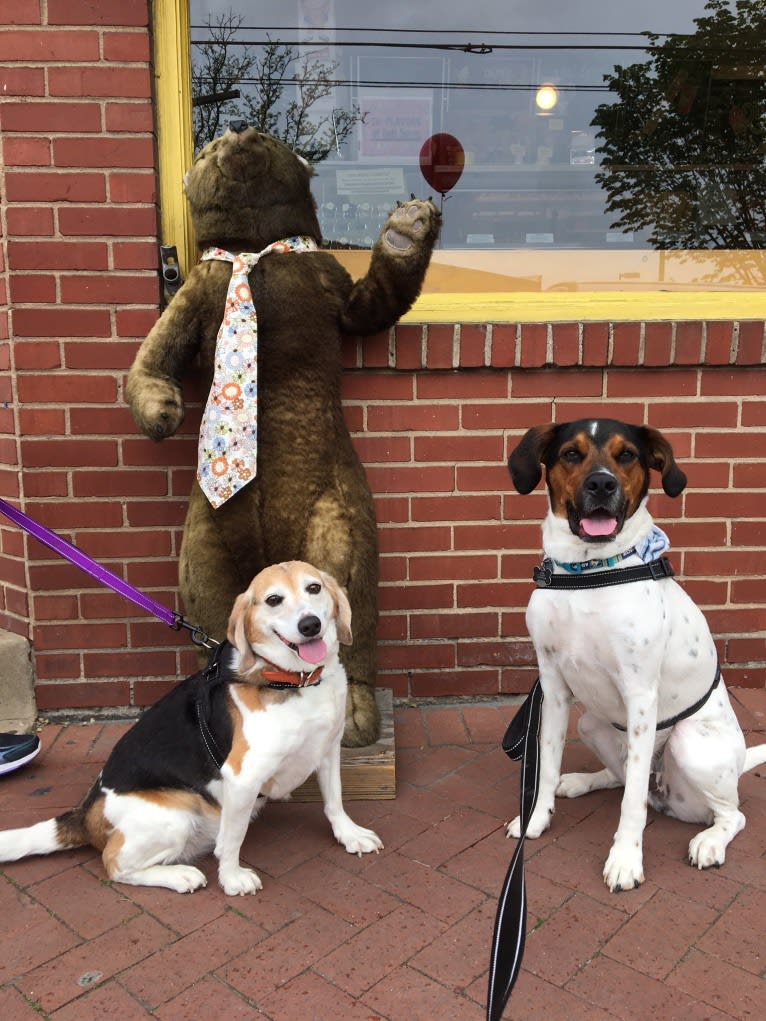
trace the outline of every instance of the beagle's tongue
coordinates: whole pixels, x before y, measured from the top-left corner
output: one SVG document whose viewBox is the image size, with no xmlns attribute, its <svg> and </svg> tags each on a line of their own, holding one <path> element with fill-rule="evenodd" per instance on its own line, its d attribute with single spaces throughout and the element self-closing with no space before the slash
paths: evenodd
<svg viewBox="0 0 766 1021">
<path fill-rule="evenodd" d="M 612 535 L 616 529 L 617 525 L 617 520 L 613 517 L 602 515 L 587 517 L 581 519 L 580 523 L 582 530 L 587 536 L 598 537 Z"/>
<path fill-rule="evenodd" d="M 315 639 L 298 645 L 296 650 L 301 659 L 306 662 L 313 665 L 317 664 L 323 660 L 327 654 L 327 647 L 322 639 Z"/>
</svg>

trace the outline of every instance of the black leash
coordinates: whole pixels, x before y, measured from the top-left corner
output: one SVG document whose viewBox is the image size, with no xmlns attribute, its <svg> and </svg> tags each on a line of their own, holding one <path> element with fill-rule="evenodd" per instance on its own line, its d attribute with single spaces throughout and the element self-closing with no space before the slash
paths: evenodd
<svg viewBox="0 0 766 1021">
<path fill-rule="evenodd" d="M 520 805 L 520 836 L 500 893 L 492 938 L 487 999 L 487 1021 L 500 1021 L 506 1004 L 517 978 L 523 956 L 526 934 L 526 896 L 524 876 L 523 850 L 528 823 L 536 803 L 539 784 L 539 736 L 543 695 L 539 677 L 527 698 L 508 727 L 502 742 L 502 748 L 510 758 L 521 762 Z M 533 578 L 537 587 L 545 589 L 587 589 L 646 580 L 658 581 L 673 576 L 672 566 L 665 556 L 641 566 L 573 575 L 553 575 L 553 561 L 545 559 L 540 567 L 534 569 Z M 717 679 L 703 700 L 680 718 L 700 708 L 717 684 Z"/>
</svg>

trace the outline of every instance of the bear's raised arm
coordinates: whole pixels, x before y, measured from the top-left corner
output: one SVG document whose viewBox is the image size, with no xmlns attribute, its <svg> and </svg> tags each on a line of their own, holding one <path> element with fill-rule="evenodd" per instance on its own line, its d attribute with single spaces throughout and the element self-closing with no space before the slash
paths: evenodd
<svg viewBox="0 0 766 1021">
<path fill-rule="evenodd" d="M 410 308 L 419 295 L 434 245 L 439 233 L 440 215 L 432 201 L 414 199 L 396 207 L 389 216 L 374 247 L 368 273 L 355 284 L 341 313 L 340 324 L 343 331 L 351 334 L 370 335 L 389 328 Z"/>
</svg>

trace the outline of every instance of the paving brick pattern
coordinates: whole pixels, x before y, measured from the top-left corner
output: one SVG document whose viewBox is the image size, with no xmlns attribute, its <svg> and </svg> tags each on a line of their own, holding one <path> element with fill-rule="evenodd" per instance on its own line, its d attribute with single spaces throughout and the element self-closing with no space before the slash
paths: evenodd
<svg viewBox="0 0 766 1021">
<path fill-rule="evenodd" d="M 351 815 L 378 830 L 387 846 L 379 856 L 351 857 L 334 843 L 318 804 L 271 804 L 246 837 L 242 858 L 258 870 L 265 887 L 256 897 L 226 898 L 217 886 L 213 859 L 201 863 L 210 885 L 191 896 L 106 882 L 98 855 L 89 848 L 7 865 L 0 872 L 0 1017 L 5 1021 L 142 1021 L 188 1021 L 208 1016 L 228 1021 L 480 1021 L 484 1018 L 489 947 L 496 900 L 513 846 L 503 835 L 503 821 L 516 813 L 518 767 L 499 750 L 499 740 L 515 708 L 508 704 L 463 704 L 396 707 L 398 789 L 395 801 L 349 803 Z M 685 850 L 694 827 L 651 814 L 645 837 L 646 883 L 638 890 L 613 896 L 604 887 L 600 873 L 617 821 L 620 791 L 602 792 L 559 804 L 552 830 L 527 846 L 528 940 L 522 971 L 507 1010 L 507 1019 L 550 1021 L 752 1021 L 766 1016 L 766 775 L 761 767 L 740 781 L 747 828 L 730 847 L 724 869 L 699 872 L 685 864 Z M 86 788 L 126 724 L 45 726 L 43 751 L 31 766 L 0 779 L 0 818 L 4 827 L 29 824 L 72 806 Z M 750 744 L 766 739 L 766 692 L 736 688 L 731 695 Z M 588 768 L 595 764 L 570 729 L 565 768 Z"/>
</svg>

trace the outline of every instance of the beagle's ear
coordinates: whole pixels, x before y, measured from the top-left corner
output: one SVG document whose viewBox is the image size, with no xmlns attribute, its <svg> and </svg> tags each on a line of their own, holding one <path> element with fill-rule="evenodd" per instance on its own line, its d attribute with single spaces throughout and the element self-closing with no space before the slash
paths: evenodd
<svg viewBox="0 0 766 1021">
<path fill-rule="evenodd" d="M 511 454 L 508 461 L 508 468 L 515 488 L 521 495 L 527 495 L 536 487 L 542 476 L 541 464 L 553 437 L 556 427 L 555 422 L 529 429 Z"/>
<path fill-rule="evenodd" d="M 685 489 L 687 482 L 687 478 L 685 474 L 678 466 L 675 460 L 671 444 L 658 430 L 648 427 L 643 428 L 648 456 L 649 467 L 661 473 L 663 489 L 668 496 L 677 497 Z"/>
<path fill-rule="evenodd" d="M 237 649 L 239 655 L 238 671 L 245 674 L 255 666 L 256 660 L 247 637 L 247 629 L 248 615 L 252 606 L 252 597 L 249 590 L 237 596 L 229 620 L 226 639 Z"/>
<path fill-rule="evenodd" d="M 333 577 L 324 571 L 319 571 L 320 575 L 332 597 L 335 609 L 336 628 L 339 642 L 345 645 L 351 645 L 353 640 L 351 628 L 351 609 L 349 601 L 345 592 Z"/>
</svg>

